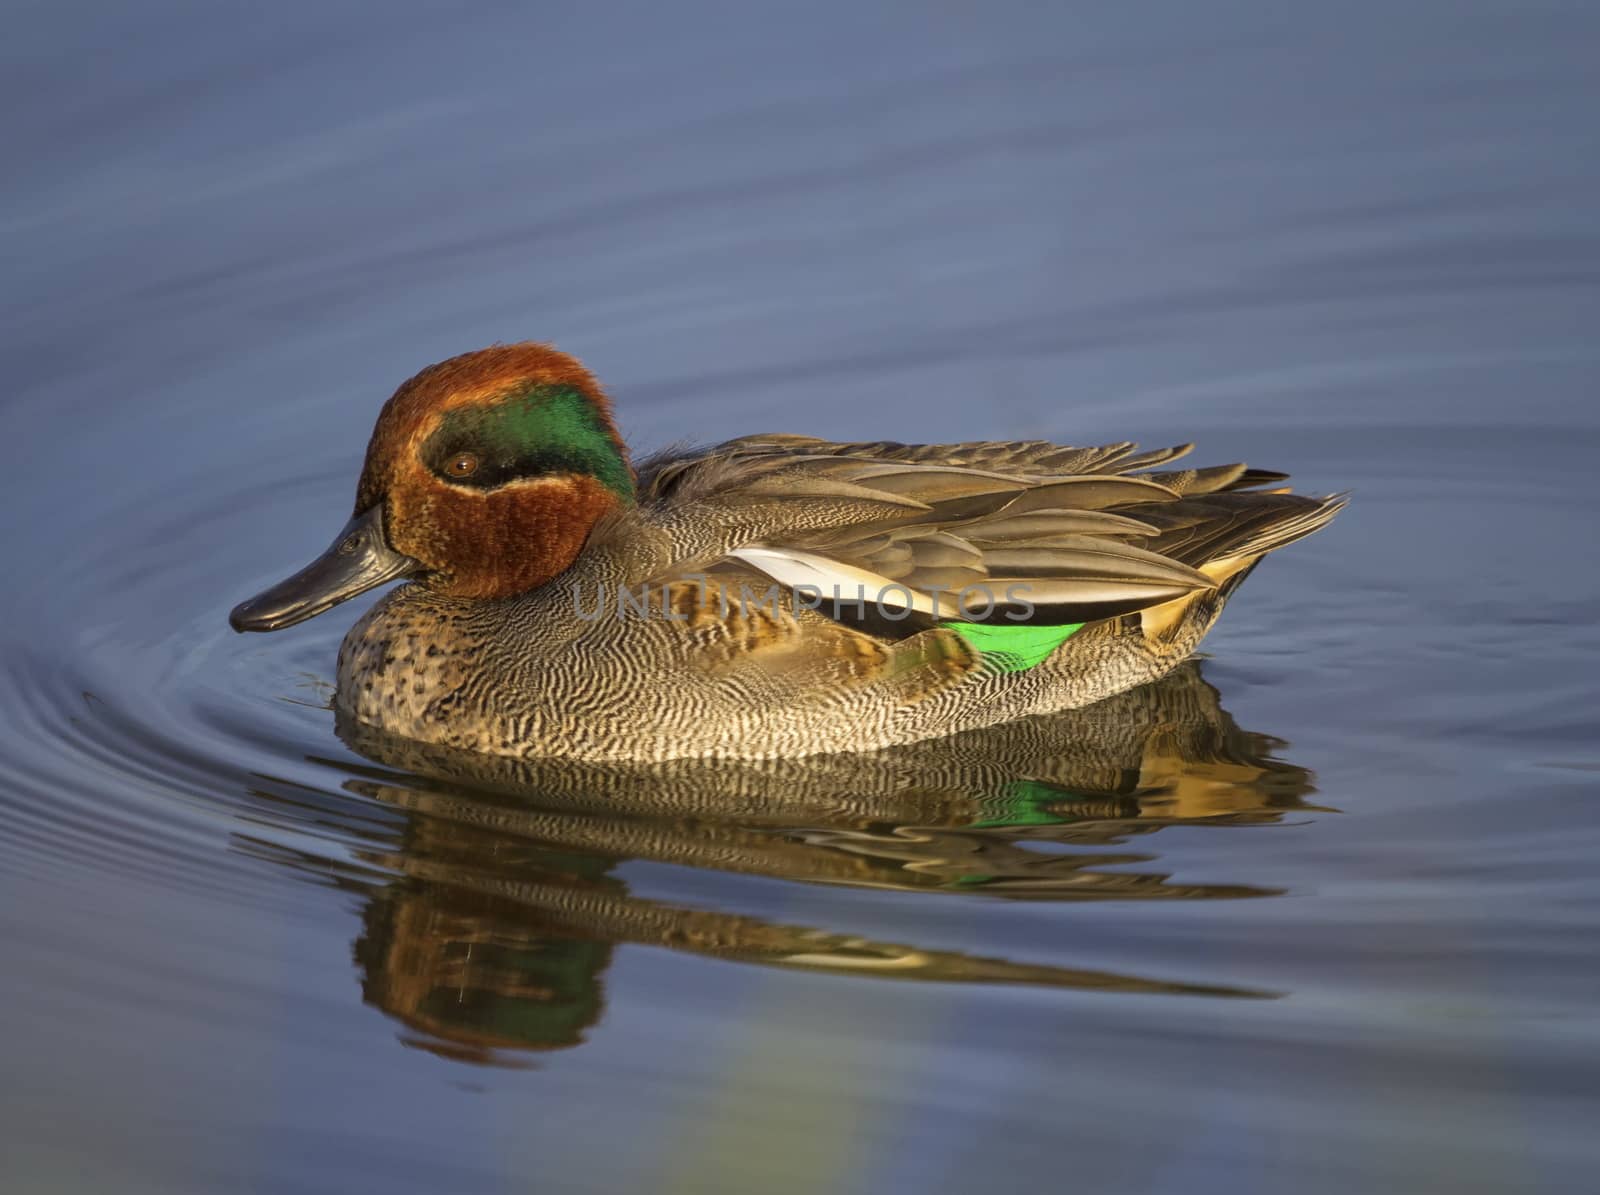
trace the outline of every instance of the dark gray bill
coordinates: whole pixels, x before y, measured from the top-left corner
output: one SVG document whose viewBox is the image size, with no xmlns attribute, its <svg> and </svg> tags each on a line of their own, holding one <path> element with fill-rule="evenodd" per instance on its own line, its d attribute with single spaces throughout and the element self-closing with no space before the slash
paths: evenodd
<svg viewBox="0 0 1600 1195">
<path fill-rule="evenodd" d="M 381 504 L 350 520 L 331 546 L 307 567 L 232 609 L 229 624 L 237 631 L 271 631 L 296 624 L 379 585 L 414 574 L 422 568 L 418 562 L 393 550 L 385 539 Z"/>
</svg>

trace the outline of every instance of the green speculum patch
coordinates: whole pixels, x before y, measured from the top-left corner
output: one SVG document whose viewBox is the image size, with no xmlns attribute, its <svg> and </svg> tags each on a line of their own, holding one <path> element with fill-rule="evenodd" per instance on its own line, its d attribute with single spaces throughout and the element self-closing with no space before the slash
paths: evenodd
<svg viewBox="0 0 1600 1195">
<path fill-rule="evenodd" d="M 1009 624 L 975 623 L 953 621 L 945 624 L 962 636 L 970 645 L 1001 671 L 1014 672 L 1026 671 L 1043 662 L 1068 638 L 1082 627 L 1082 623 L 1044 626 Z"/>
<path fill-rule="evenodd" d="M 519 480 L 566 474 L 590 475 L 624 499 L 634 499 L 634 479 L 602 414 L 581 390 L 559 386 L 536 386 L 484 403 L 449 410 L 421 448 L 422 459 L 431 471 L 451 484 L 491 490 Z M 451 473 L 450 465 L 466 453 L 477 460 L 474 470 L 465 477 Z"/>
</svg>

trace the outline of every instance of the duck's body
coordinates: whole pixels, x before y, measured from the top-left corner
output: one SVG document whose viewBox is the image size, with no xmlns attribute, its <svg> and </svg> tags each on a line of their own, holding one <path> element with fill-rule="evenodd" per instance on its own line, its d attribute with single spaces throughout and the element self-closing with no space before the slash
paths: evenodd
<svg viewBox="0 0 1600 1195">
<path fill-rule="evenodd" d="M 421 576 L 383 600 L 351 629 L 340 652 L 337 703 L 345 716 L 407 738 L 499 754 L 589 759 L 764 758 L 875 750 L 1084 705 L 1163 675 L 1191 654 L 1233 590 L 1262 555 L 1324 526 L 1342 503 L 1260 488 L 1282 478 L 1237 466 L 1152 473 L 1186 448 L 1136 455 L 1131 444 L 1078 450 L 1040 442 L 945 445 L 839 444 L 795 436 L 754 436 L 630 469 L 600 391 L 572 359 L 531 344 L 487 350 L 432 367 L 400 389 L 379 420 L 349 534 L 312 569 L 234 612 L 240 629 L 273 629 L 395 575 Z"/>
</svg>

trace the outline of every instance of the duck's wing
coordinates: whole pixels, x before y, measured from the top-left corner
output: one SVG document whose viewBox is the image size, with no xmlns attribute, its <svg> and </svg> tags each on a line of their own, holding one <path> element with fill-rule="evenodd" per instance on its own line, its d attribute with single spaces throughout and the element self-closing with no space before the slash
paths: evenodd
<svg viewBox="0 0 1600 1195">
<path fill-rule="evenodd" d="M 1048 626 L 1085 623 L 1150 609 L 1215 589 L 1266 553 L 1313 532 L 1332 518 L 1344 499 L 1298 496 L 1280 487 L 1285 475 L 1231 465 L 1174 471 L 1158 469 L 1190 451 L 1189 445 L 1140 453 L 1132 443 L 1077 448 L 1040 441 L 913 445 L 884 442 L 837 443 L 787 434 L 736 439 L 698 453 L 653 459 L 640 467 L 640 495 L 653 520 L 669 528 L 681 557 L 675 571 L 754 570 L 789 588 L 865 598 L 912 612 L 901 633 L 943 620 Z"/>
</svg>

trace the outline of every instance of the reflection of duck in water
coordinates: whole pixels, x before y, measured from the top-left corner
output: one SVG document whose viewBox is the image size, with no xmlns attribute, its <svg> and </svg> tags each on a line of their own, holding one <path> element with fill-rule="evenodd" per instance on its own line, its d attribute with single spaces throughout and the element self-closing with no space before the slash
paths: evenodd
<svg viewBox="0 0 1600 1195">
<path fill-rule="evenodd" d="M 362 975 L 362 999 L 404 1022 L 414 1032 L 401 1040 L 433 1052 L 471 1062 L 503 1061 L 493 1053 L 500 1049 L 547 1050 L 577 1045 L 602 1012 L 602 981 L 616 944 L 604 936 L 567 932 L 557 921 L 541 918 L 539 905 L 410 876 L 379 890 L 366 904 L 354 954 Z M 550 874 L 580 887 L 591 881 L 602 881 L 611 861 L 596 857 L 530 851 L 521 861 L 526 872 L 548 867 Z"/>
<path fill-rule="evenodd" d="M 411 1043 L 469 1060 L 494 1061 L 496 1049 L 546 1049 L 575 1044 L 601 1012 L 601 977 L 618 942 L 656 945 L 704 956 L 782 967 L 933 981 L 1022 983 L 1135 992 L 1259 995 L 1263 993 L 1000 960 L 876 941 L 725 912 L 677 907 L 633 896 L 612 868 L 633 859 L 807 882 L 1035 900 L 1220 898 L 1273 894 L 1245 884 L 1179 885 L 1157 872 L 1102 869 L 1150 861 L 1148 854 L 1063 852 L 1059 846 L 1105 846 L 1173 824 L 1250 824 L 1274 821 L 1302 804 L 1312 785 L 1306 771 L 1269 758 L 1275 741 L 1238 730 L 1192 664 L 1159 682 L 1084 709 L 879 755 L 764 763 L 692 763 L 600 768 L 453 753 L 341 725 L 353 747 L 405 775 L 371 769 L 345 786 L 410 813 L 401 841 L 361 856 L 397 878 L 371 892 L 356 949 L 365 998 L 412 1027 Z"/>
</svg>

